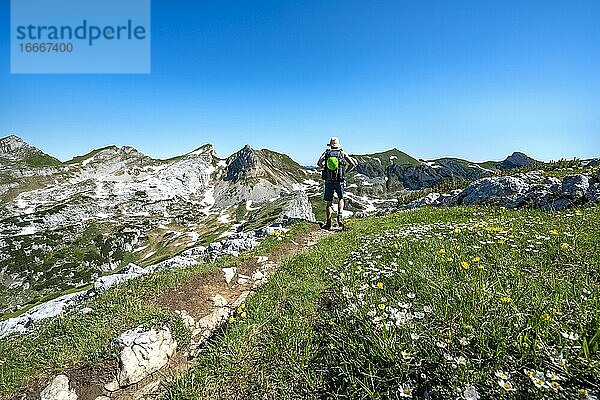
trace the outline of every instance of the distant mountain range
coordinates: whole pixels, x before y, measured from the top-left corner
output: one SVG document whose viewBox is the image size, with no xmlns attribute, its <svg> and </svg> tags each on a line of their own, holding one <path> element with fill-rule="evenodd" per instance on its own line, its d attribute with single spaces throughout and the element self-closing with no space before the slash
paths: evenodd
<svg viewBox="0 0 600 400">
<path fill-rule="evenodd" d="M 189 153 L 166 160 L 153 159 L 130 147 L 107 146 L 63 162 L 12 135 L 0 140 L 0 314 L 14 311 L 58 293 L 87 285 L 99 276 L 119 270 L 131 262 L 144 266 L 172 256 L 192 246 L 206 243 L 240 230 L 255 229 L 276 219 L 298 192 L 306 192 L 317 210 L 322 210 L 320 171 L 302 166 L 286 155 L 265 149 L 259 150 L 246 146 L 225 159 L 219 158 L 211 145 L 205 145 Z M 353 156 L 359 161 L 358 169 L 348 177 L 348 208 L 355 212 L 367 212 L 395 204 L 397 191 L 424 189 L 446 182 L 462 182 L 496 174 L 504 170 L 530 166 L 539 162 L 521 153 L 515 153 L 503 160 L 478 163 L 452 158 L 418 160 L 396 149 L 379 153 Z"/>
</svg>

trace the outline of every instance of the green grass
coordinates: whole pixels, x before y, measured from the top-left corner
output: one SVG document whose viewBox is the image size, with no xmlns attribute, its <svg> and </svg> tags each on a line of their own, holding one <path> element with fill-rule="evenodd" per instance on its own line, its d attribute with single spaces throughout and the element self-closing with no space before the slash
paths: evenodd
<svg viewBox="0 0 600 400">
<path fill-rule="evenodd" d="M 112 149 L 117 149 L 117 146 L 113 145 L 109 145 L 111 146 L 107 146 L 93 150 L 83 155 L 74 157 L 70 160 L 66 161 L 66 164 L 73 164 L 81 162 L 92 157 L 98 153 L 105 150 Z"/>
<path fill-rule="evenodd" d="M 61 161 L 53 157 L 43 153 L 35 153 L 30 155 L 25 158 L 25 162 L 28 166 L 33 167 L 49 167 L 62 165 Z"/>
<path fill-rule="evenodd" d="M 357 159 L 359 163 L 364 162 L 364 163 L 373 162 L 374 158 L 379 158 L 383 167 L 384 168 L 391 164 L 416 166 L 421 165 L 420 161 L 405 153 L 399 150 L 394 148 L 384 152 L 370 154 L 360 155 L 353 155 L 353 157 Z M 390 161 L 390 157 L 394 157 L 396 158 Z"/>
<path fill-rule="evenodd" d="M 282 212 L 285 204 L 285 200 L 276 200 L 273 202 L 262 204 L 258 210 L 248 211 L 246 215 L 247 221 L 243 226 L 243 231 L 247 232 L 267 226 L 275 220 Z"/>
<path fill-rule="evenodd" d="M 354 220 L 349 231 L 327 238 L 315 248 L 286 260 L 268 284 L 246 303 L 246 318 L 237 317 L 222 334 L 211 342 L 199 358 L 197 367 L 174 383 L 166 397 L 176 399 L 225 398 L 397 398 L 406 393 L 417 399 L 428 393 L 435 398 L 459 398 L 474 389 L 482 398 L 506 399 L 521 398 L 585 398 L 583 391 L 597 394 L 600 369 L 600 297 L 599 289 L 600 257 L 597 244 L 600 237 L 600 210 L 596 208 L 550 214 L 532 210 L 513 211 L 463 207 L 438 210 L 423 209 L 375 219 Z M 543 374 L 542 387 L 536 388 L 534 381 L 537 373 Z M 507 390 L 499 385 L 503 383 L 515 391 Z"/>
<path fill-rule="evenodd" d="M 96 365 L 109 358 L 116 357 L 119 351 L 112 343 L 112 339 L 127 329 L 140 325 L 153 326 L 170 323 L 174 334 L 179 343 L 185 345 L 190 333 L 184 330 L 179 316 L 173 312 L 161 309 L 147 301 L 160 291 L 186 281 L 193 275 L 210 271 L 212 265 L 207 264 L 188 268 L 160 272 L 147 277 L 138 278 L 127 282 L 102 294 L 97 298 L 83 304 L 93 309 L 92 313 L 85 315 L 71 311 L 62 316 L 40 322 L 35 330 L 25 335 L 12 335 L 0 340 L 0 396 L 17 392 L 26 385 L 64 370 L 82 364 Z"/>
<path fill-rule="evenodd" d="M 273 235 L 266 238 L 255 248 L 237 258 L 224 257 L 216 262 L 196 265 L 191 267 L 171 269 L 140 277 L 113 288 L 95 298 L 89 300 L 81 306 L 93 308 L 93 313 L 84 315 L 72 310 L 59 317 L 38 322 L 34 330 L 27 334 L 21 335 L 16 334 L 0 339 L 0 398 L 17 393 L 29 384 L 70 368 L 85 365 L 97 365 L 108 359 L 118 356 L 118 350 L 112 343 L 113 339 L 126 330 L 140 325 L 157 326 L 166 323 L 171 325 L 179 349 L 185 348 L 189 341 L 190 332 L 184 328 L 180 317 L 172 311 L 163 309 L 152 304 L 149 300 L 162 291 L 187 281 L 198 274 L 208 274 L 217 267 L 224 267 L 260 255 L 267 255 L 278 247 L 291 241 L 298 234 L 307 232 L 311 226 L 307 223 L 298 223 L 291 226 L 289 233 L 282 235 Z"/>
</svg>

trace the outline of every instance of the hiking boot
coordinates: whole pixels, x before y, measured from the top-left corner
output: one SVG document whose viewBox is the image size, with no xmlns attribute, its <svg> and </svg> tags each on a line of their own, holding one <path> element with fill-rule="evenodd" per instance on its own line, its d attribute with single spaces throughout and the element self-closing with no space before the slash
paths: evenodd
<svg viewBox="0 0 600 400">
<path fill-rule="evenodd" d="M 344 226 L 344 220 L 342 215 L 338 215 L 337 218 L 337 223 L 339 227 L 343 228 Z"/>
<path fill-rule="evenodd" d="M 322 228 L 328 230 L 330 230 L 332 225 L 332 223 L 331 219 L 328 219 L 326 223 L 324 224 Z"/>
</svg>

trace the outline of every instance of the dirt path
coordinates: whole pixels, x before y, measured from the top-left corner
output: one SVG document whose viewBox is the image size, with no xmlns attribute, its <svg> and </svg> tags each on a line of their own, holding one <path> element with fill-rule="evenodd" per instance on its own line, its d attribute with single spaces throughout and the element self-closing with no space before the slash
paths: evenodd
<svg viewBox="0 0 600 400">
<path fill-rule="evenodd" d="M 218 268 L 207 274 L 199 274 L 183 284 L 164 291 L 150 301 L 161 308 L 173 310 L 183 315 L 184 319 L 190 321 L 189 327 L 192 332 L 192 341 L 189 348 L 178 350 L 165 367 L 141 381 L 124 389 L 118 389 L 114 384 L 119 369 L 117 360 L 107 361 L 103 366 L 91 368 L 87 367 L 79 368 L 64 372 L 78 396 L 78 400 L 105 400 L 112 399 L 127 400 L 156 399 L 173 380 L 194 365 L 195 356 L 202 347 L 205 341 L 218 331 L 229 315 L 257 289 L 279 265 L 282 260 L 316 245 L 322 239 L 336 232 L 326 231 L 314 225 L 309 232 L 298 234 L 292 241 L 281 244 L 267 256 L 250 258 L 238 263 L 232 279 L 227 283 L 223 269 Z M 20 399 L 39 399 L 39 393 L 44 386 L 29 389 L 23 396 L 13 397 Z"/>
<path fill-rule="evenodd" d="M 251 276 L 260 270 L 266 277 L 276 269 L 282 260 L 316 245 L 321 239 L 335 232 L 320 230 L 316 224 L 308 233 L 300 234 L 291 241 L 278 247 L 266 257 L 255 257 L 238 264 L 236 274 L 230 283 L 226 282 L 223 273 L 220 269 L 209 275 L 199 275 L 179 286 L 163 292 L 154 300 L 155 304 L 165 308 L 177 311 L 183 311 L 197 321 L 211 315 L 215 310 L 214 296 L 219 295 L 227 300 L 229 309 L 233 311 L 241 304 L 255 291 L 258 286 Z M 166 386 L 194 364 L 195 349 L 199 349 L 209 337 L 205 331 L 195 337 L 201 336 L 199 341 L 193 337 L 190 349 L 180 351 L 172 358 L 167 366 L 136 385 L 110 394 L 110 399 L 129 400 L 156 399 Z M 222 324 L 218 325 L 213 331 L 217 330 Z"/>
</svg>

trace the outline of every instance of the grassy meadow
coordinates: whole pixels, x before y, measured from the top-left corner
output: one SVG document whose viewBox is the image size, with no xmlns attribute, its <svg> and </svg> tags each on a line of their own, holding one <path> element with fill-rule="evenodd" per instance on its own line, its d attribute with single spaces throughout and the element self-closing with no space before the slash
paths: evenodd
<svg viewBox="0 0 600 400">
<path fill-rule="evenodd" d="M 596 208 L 550 213 L 533 210 L 458 207 L 446 209 L 422 209 L 379 218 L 351 220 L 349 231 L 323 239 L 317 247 L 286 260 L 268 283 L 252 297 L 220 336 L 214 338 L 200 356 L 196 367 L 173 383 L 165 397 L 172 399 L 228 398 L 347 398 L 370 399 L 420 398 L 443 399 L 596 399 L 600 390 L 600 253 L 600 211 Z"/>
<path fill-rule="evenodd" d="M 189 267 L 163 270 L 153 274 L 136 278 L 114 287 L 81 305 L 93 309 L 89 314 L 81 314 L 81 308 L 72 309 L 57 317 L 35 322 L 35 328 L 26 334 L 12 334 L 0 340 L 0 399 L 19 393 L 26 387 L 66 370 L 81 367 L 102 365 L 108 360 L 117 358 L 119 349 L 112 340 L 126 330 L 142 325 L 149 327 L 169 324 L 181 350 L 189 344 L 191 332 L 185 327 L 180 316 L 172 310 L 164 309 L 150 301 L 163 291 L 184 283 L 195 276 L 213 273 L 216 268 L 232 266 L 239 262 L 251 257 L 265 255 L 292 240 L 296 234 L 306 232 L 309 226 L 305 223 L 298 223 L 287 234 L 267 237 L 256 248 L 237 257 L 224 257 L 215 262 L 200 264 Z"/>
</svg>

